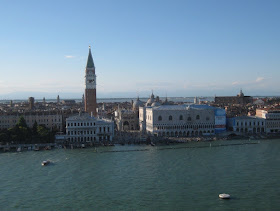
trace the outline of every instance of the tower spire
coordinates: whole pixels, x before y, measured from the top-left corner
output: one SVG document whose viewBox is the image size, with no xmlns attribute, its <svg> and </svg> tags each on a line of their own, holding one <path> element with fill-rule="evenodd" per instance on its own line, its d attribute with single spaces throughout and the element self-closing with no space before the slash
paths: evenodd
<svg viewBox="0 0 280 211">
<path fill-rule="evenodd" d="M 97 106 L 96 99 L 96 81 L 95 68 L 91 52 L 91 46 L 89 46 L 88 60 L 87 61 L 85 73 L 85 92 L 84 97 L 85 107 L 85 111 L 90 114 L 92 113 L 95 117 L 97 116 L 97 112 L 96 110 Z"/>
<path fill-rule="evenodd" d="M 91 51 L 91 47 L 89 44 L 89 52 L 88 57 L 87 64 L 86 68 L 95 68 L 92 56 Z"/>
</svg>

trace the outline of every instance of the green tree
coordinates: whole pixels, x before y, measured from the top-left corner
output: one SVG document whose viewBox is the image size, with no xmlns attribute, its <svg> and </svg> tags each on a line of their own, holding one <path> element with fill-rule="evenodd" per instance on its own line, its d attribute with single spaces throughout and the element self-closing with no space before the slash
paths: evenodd
<svg viewBox="0 0 280 211">
<path fill-rule="evenodd" d="M 32 128 L 32 132 L 34 136 L 37 136 L 38 135 L 37 128 L 38 126 L 37 121 L 35 121 Z"/>
<path fill-rule="evenodd" d="M 40 140 L 40 142 L 44 143 L 49 142 L 50 134 L 50 132 L 48 128 L 47 128 L 43 125 L 39 125 L 37 128 L 38 136 Z"/>
<path fill-rule="evenodd" d="M 27 123 L 26 125 L 26 121 L 23 116 L 20 116 L 19 120 L 17 124 L 17 126 L 21 127 L 28 128 Z"/>
</svg>

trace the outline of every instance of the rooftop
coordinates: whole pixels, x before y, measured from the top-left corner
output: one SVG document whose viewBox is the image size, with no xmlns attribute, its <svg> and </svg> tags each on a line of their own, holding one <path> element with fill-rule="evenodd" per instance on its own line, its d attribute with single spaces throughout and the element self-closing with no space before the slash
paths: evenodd
<svg viewBox="0 0 280 211">
<path fill-rule="evenodd" d="M 179 110 L 196 109 L 211 109 L 216 110 L 214 109 L 219 109 L 219 108 L 211 106 L 205 105 L 189 104 L 183 104 L 181 105 L 163 105 L 155 107 L 148 107 L 146 108 L 151 108 L 155 110 Z"/>
<path fill-rule="evenodd" d="M 255 116 L 240 116 L 238 117 L 232 117 L 235 118 L 237 120 L 242 120 L 255 119 L 263 120 L 263 118 Z"/>
<path fill-rule="evenodd" d="M 65 120 L 70 121 L 91 121 L 106 122 L 112 122 L 112 120 L 108 119 L 101 118 L 97 118 L 89 115 L 90 114 L 84 113 L 81 114 L 69 117 Z"/>
</svg>

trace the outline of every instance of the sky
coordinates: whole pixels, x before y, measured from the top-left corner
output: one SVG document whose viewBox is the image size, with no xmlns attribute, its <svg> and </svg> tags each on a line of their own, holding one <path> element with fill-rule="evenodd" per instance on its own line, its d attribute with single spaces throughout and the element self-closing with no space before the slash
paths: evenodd
<svg viewBox="0 0 280 211">
<path fill-rule="evenodd" d="M 280 60 L 280 0 L 104 0 L 100 1 L 90 0 L 47 0 L 25 0 L 0 0 L 0 99 L 25 98 L 32 95 L 38 98 L 55 98 L 59 94 L 61 98 L 74 98 L 81 97 L 85 87 L 84 83 L 85 69 L 89 44 L 91 46 L 97 77 L 97 97 L 148 97 L 153 90 L 154 95 L 176 97 L 209 96 L 226 96 L 236 95 L 241 88 L 245 95 L 255 96 L 260 95 L 279 96 Z"/>
</svg>

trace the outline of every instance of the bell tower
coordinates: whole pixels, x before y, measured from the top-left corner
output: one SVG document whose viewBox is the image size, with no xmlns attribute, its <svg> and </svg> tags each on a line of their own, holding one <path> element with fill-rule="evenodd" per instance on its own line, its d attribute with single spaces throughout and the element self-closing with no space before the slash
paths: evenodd
<svg viewBox="0 0 280 211">
<path fill-rule="evenodd" d="M 91 114 L 92 112 L 95 117 L 97 116 L 97 112 L 96 93 L 96 81 L 95 68 L 91 52 L 91 48 L 89 45 L 89 51 L 87 63 L 85 71 L 85 111 L 90 114 Z"/>
</svg>

